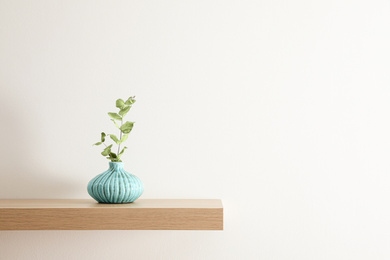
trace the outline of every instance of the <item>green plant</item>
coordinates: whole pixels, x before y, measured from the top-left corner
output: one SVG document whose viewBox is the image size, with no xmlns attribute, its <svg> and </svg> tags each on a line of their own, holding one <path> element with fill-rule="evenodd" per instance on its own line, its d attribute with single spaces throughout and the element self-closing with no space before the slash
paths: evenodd
<svg viewBox="0 0 390 260">
<path fill-rule="evenodd" d="M 121 157 L 127 147 L 123 147 L 120 151 L 120 147 L 123 142 L 127 140 L 129 134 L 134 126 L 134 122 L 127 121 L 123 123 L 124 116 L 128 113 L 132 106 L 135 102 L 135 96 L 130 97 L 125 101 L 121 99 L 116 100 L 116 107 L 120 109 L 118 113 L 109 112 L 108 114 L 115 125 L 120 131 L 119 139 L 115 134 L 110 134 L 106 135 L 103 131 L 101 134 L 101 141 L 94 144 L 98 146 L 99 145 L 104 144 L 105 148 L 101 154 L 105 157 L 113 162 L 121 162 Z M 113 144 L 107 145 L 105 144 L 106 136 L 109 136 L 118 146 L 117 154 L 111 151 Z M 117 121 L 120 121 L 120 127 L 117 122 Z"/>
</svg>

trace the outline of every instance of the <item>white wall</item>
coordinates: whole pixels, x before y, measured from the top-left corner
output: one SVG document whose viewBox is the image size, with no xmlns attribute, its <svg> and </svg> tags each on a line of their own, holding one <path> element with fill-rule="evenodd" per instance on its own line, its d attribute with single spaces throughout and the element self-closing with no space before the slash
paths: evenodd
<svg viewBox="0 0 390 260">
<path fill-rule="evenodd" d="M 193 231 L 60 231 L 0 232 L 0 259 L 167 259 L 171 260 L 214 259 L 342 260 L 390 259 L 390 190 L 389 136 L 390 84 L 390 2 L 386 0 L 280 1 L 267 0 L 112 1 L 0 1 L 0 198 L 90 198 L 85 189 L 89 180 L 106 169 L 108 163 L 91 144 L 98 140 L 100 131 L 115 131 L 105 113 L 115 109 L 115 98 L 137 95 L 137 103 L 127 118 L 137 121 L 128 143 L 130 148 L 123 157 L 127 169 L 142 179 L 145 185 L 144 198 L 222 198 L 225 209 L 225 230 L 221 232 Z"/>
</svg>

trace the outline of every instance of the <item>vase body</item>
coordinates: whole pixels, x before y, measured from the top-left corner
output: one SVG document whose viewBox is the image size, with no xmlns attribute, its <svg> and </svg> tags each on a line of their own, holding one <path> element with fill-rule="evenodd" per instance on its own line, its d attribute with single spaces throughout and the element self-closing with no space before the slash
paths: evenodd
<svg viewBox="0 0 390 260">
<path fill-rule="evenodd" d="M 122 162 L 109 162 L 109 169 L 101 174 L 92 179 L 88 184 L 88 192 L 90 196 L 100 203 L 130 203 L 134 201 L 140 197 L 143 192 L 143 184 L 138 177 L 129 173 L 124 170 Z"/>
</svg>

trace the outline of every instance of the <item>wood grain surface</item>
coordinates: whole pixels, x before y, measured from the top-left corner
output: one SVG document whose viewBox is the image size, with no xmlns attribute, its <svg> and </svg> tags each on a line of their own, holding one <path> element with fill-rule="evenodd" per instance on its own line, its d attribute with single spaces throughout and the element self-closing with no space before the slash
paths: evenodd
<svg viewBox="0 0 390 260">
<path fill-rule="evenodd" d="M 223 208 L 221 200 L 202 199 L 198 200 L 192 199 L 154 199 L 140 199 L 135 202 L 127 204 L 102 204 L 98 203 L 93 200 L 78 199 L 68 200 L 56 200 L 0 200 L 0 230 L 223 230 Z"/>
</svg>

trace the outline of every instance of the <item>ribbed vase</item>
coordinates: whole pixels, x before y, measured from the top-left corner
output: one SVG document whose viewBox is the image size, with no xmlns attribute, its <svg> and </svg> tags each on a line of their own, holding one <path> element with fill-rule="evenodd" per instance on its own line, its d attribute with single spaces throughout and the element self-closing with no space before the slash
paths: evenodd
<svg viewBox="0 0 390 260">
<path fill-rule="evenodd" d="M 90 196 L 100 203 L 130 203 L 134 201 L 140 197 L 143 192 L 143 184 L 138 177 L 129 173 L 124 170 L 122 162 L 109 162 L 109 169 L 101 174 L 92 179 L 88 184 L 88 192 Z"/>
</svg>

